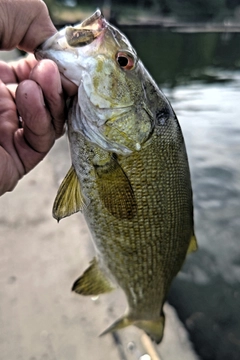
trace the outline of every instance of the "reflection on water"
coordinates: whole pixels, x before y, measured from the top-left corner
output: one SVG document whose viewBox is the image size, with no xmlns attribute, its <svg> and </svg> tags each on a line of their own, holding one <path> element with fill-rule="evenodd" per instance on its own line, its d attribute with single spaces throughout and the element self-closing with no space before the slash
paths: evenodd
<svg viewBox="0 0 240 360">
<path fill-rule="evenodd" d="M 215 67 L 227 69 L 235 69 L 240 68 L 240 34 L 236 33 L 179 33 L 168 31 L 161 31 L 158 29 L 123 29 L 123 30 L 136 48 L 139 56 L 147 67 L 158 84 L 166 84 L 173 86 L 193 80 L 204 80 L 205 82 L 222 81 L 223 79 L 216 77 L 214 73 L 210 74 L 205 74 L 205 70 L 210 67 Z"/>
<path fill-rule="evenodd" d="M 207 249 L 211 254 L 216 256 L 217 270 L 226 281 L 235 282 L 240 280 L 240 267 L 230 266 L 240 258 L 239 235 L 240 226 L 238 222 L 240 211 L 240 85 L 240 73 L 230 74 L 233 80 L 227 84 L 214 84 L 210 85 L 200 84 L 194 84 L 178 87 L 171 91 L 166 91 L 177 114 L 184 134 L 189 156 L 194 194 L 196 231 L 199 239 L 201 249 Z"/>
</svg>

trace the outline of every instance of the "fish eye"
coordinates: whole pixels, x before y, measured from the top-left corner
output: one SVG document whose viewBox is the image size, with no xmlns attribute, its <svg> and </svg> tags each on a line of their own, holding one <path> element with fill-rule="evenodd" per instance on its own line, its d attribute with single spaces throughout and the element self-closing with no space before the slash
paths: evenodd
<svg viewBox="0 0 240 360">
<path fill-rule="evenodd" d="M 131 70 L 133 69 L 135 65 L 135 61 L 133 56 L 126 52 L 118 52 L 116 58 L 116 59 L 118 63 L 121 68 L 127 70 Z"/>
</svg>

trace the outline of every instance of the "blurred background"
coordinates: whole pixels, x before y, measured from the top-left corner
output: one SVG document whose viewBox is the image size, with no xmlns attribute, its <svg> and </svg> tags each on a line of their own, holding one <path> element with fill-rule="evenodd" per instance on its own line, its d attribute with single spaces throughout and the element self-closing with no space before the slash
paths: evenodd
<svg viewBox="0 0 240 360">
<path fill-rule="evenodd" d="M 240 120 L 240 0 L 125 0 L 119 1 L 47 0 L 47 4 L 52 18 L 57 27 L 81 21 L 95 11 L 97 7 L 102 9 L 106 17 L 128 36 L 139 56 L 160 87 L 169 99 L 178 117 L 185 138 L 191 170 L 195 212 L 195 229 L 199 245 L 198 252 L 188 257 L 183 269 L 173 283 L 168 299 L 171 306 L 175 309 L 183 327 L 177 340 L 171 338 L 173 332 L 178 331 L 175 322 L 167 335 L 168 339 L 167 350 L 159 345 L 157 350 L 161 359 L 239 360 L 240 354 Z M 83 359 L 76 349 L 78 343 L 89 348 L 89 359 L 132 359 L 155 360 L 150 355 L 146 359 L 136 348 L 137 341 L 135 332 L 120 343 L 119 336 L 109 340 L 100 339 L 96 346 L 88 321 L 102 325 L 95 329 L 99 334 L 123 308 L 115 315 L 115 301 L 120 296 L 95 298 L 90 307 L 88 302 L 70 294 L 65 296 L 74 280 L 87 265 L 93 251 L 90 244 L 89 235 L 83 221 L 76 217 L 57 226 L 51 218 L 51 207 L 58 184 L 70 165 L 66 139 L 61 139 L 46 160 L 20 184 L 13 194 L 6 194 L 0 201 L 3 217 L 0 223 L 2 256 L 0 271 L 2 288 L 0 318 L 4 330 L 0 336 L 3 359 L 45 360 L 52 359 Z M 35 340 L 35 348 L 25 353 L 21 344 L 14 353 L 12 342 L 20 344 L 25 335 L 30 345 Z M 186 333 L 192 344 L 193 353 L 189 354 L 184 346 Z M 38 350 L 39 341 L 45 344 L 45 354 Z M 57 329 L 61 329 L 62 340 L 56 340 Z M 72 333 L 67 345 L 63 333 Z M 176 348 L 175 355 L 169 355 L 169 347 Z M 38 207 L 36 200 L 40 193 L 42 197 Z M 114 348 L 116 344 L 120 345 L 117 356 Z M 23 241 L 16 240 L 16 231 Z M 182 354 L 177 346 L 177 341 L 183 349 Z M 39 301 L 48 294 L 50 299 Z M 22 318 L 18 312 L 29 314 Z M 54 319 L 57 313 L 62 320 Z M 22 208 L 23 201 L 29 205 Z M 60 288 L 60 281 L 65 286 Z M 28 194 L 27 201 L 25 187 Z"/>
</svg>

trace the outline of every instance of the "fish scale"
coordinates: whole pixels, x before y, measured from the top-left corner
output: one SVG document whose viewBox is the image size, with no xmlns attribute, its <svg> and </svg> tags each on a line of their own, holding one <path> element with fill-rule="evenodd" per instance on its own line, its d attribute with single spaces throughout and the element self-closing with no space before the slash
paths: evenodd
<svg viewBox="0 0 240 360">
<path fill-rule="evenodd" d="M 72 161 L 72 166 L 59 188 L 53 207 L 53 215 L 58 221 L 78 211 L 82 211 L 89 227 L 96 250 L 96 256 L 91 262 L 89 268 L 74 282 L 73 289 L 76 293 L 84 295 L 98 295 L 112 290 L 118 285 L 126 295 L 128 306 L 127 312 L 103 333 L 134 325 L 142 329 L 158 344 L 162 339 L 164 326 L 163 305 L 172 280 L 180 269 L 188 252 L 196 250 L 197 246 L 193 228 L 193 217 L 192 194 L 189 168 L 183 136 L 177 119 L 169 102 L 158 88 L 124 35 L 106 21 L 100 11 L 96 11 L 92 16 L 81 24 L 63 29 L 45 42 L 36 52 L 37 58 L 49 58 L 56 62 L 63 74 L 79 87 L 78 96 L 70 103 L 68 117 L 68 132 Z"/>
</svg>

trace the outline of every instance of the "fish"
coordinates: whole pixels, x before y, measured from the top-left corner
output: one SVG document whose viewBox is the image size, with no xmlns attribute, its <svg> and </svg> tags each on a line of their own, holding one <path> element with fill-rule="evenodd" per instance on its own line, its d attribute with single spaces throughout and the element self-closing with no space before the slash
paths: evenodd
<svg viewBox="0 0 240 360">
<path fill-rule="evenodd" d="M 133 325 L 145 331 L 155 343 L 160 343 L 163 337 L 165 318 L 163 308 L 171 282 L 183 265 L 187 254 L 197 249 L 197 242 L 194 234 L 192 188 L 187 154 L 182 132 L 174 111 L 166 98 L 142 63 L 127 37 L 105 19 L 99 9 L 80 24 L 66 27 L 48 39 L 36 50 L 35 55 L 37 59 L 51 58 L 57 65 L 61 73 L 78 86 L 78 94 L 70 100 L 67 124 L 72 163 L 70 169 L 59 188 L 53 207 L 53 217 L 58 221 L 79 211 L 83 214 L 89 228 L 96 251 L 96 255 L 84 273 L 75 281 L 72 290 L 78 294 L 94 296 L 112 291 L 117 287 L 122 289 L 126 296 L 128 306 L 125 314 L 105 330 L 102 335 Z"/>
</svg>

